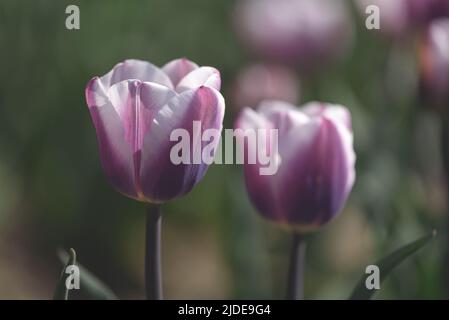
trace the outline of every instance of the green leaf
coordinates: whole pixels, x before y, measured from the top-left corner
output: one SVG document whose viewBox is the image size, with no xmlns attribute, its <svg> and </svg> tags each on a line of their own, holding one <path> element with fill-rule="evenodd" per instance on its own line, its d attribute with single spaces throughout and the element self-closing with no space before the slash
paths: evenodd
<svg viewBox="0 0 449 320">
<path fill-rule="evenodd" d="M 374 265 L 378 266 L 380 273 L 380 282 L 382 282 L 394 268 L 396 268 L 399 264 L 421 248 L 437 235 L 435 230 L 432 233 L 423 237 L 400 248 L 394 252 L 379 261 Z M 364 274 L 358 283 L 354 290 L 349 299 L 352 300 L 369 300 L 372 296 L 377 290 L 373 289 L 370 290 L 366 288 L 365 282 L 368 275 Z"/>
<path fill-rule="evenodd" d="M 71 248 L 63 261 L 67 261 L 61 273 L 59 281 L 54 292 L 53 300 L 68 300 L 69 292 L 69 291 L 66 286 L 66 280 L 68 276 L 69 275 L 65 272 L 68 266 L 73 265 L 76 263 L 76 254 L 75 250 Z"/>
<path fill-rule="evenodd" d="M 78 263 L 78 265 L 80 272 L 80 289 L 88 300 L 117 300 L 118 298 L 108 286 L 87 269 Z M 61 261 L 65 261 L 67 254 L 66 252 L 61 250 L 58 255 Z"/>
</svg>

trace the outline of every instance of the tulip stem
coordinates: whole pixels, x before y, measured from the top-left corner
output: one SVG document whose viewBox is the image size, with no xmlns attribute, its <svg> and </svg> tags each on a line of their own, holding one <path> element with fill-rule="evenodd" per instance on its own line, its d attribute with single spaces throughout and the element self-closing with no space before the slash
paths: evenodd
<svg viewBox="0 0 449 320">
<path fill-rule="evenodd" d="M 146 296 L 148 300 L 162 300 L 162 288 L 161 265 L 161 206 L 156 204 L 151 204 L 147 206 L 146 219 L 146 233 L 145 264 L 145 282 Z"/>
<path fill-rule="evenodd" d="M 306 244 L 304 238 L 301 234 L 294 232 L 292 239 L 292 244 L 290 258 L 290 262 L 287 282 L 287 300 L 303 300 L 304 276 L 304 270 L 305 258 Z"/>
<path fill-rule="evenodd" d="M 444 173 L 447 192 L 447 198 L 449 201 L 449 117 L 445 112 L 441 118 L 441 151 L 442 157 L 443 173 Z M 449 264 L 449 236 L 446 236 L 445 246 L 444 250 L 443 261 L 443 270 L 448 270 Z M 443 290 L 445 291 L 446 297 L 449 297 L 449 274 L 447 271 L 443 277 Z M 449 212 L 446 212 L 446 228 L 449 227 Z"/>
</svg>

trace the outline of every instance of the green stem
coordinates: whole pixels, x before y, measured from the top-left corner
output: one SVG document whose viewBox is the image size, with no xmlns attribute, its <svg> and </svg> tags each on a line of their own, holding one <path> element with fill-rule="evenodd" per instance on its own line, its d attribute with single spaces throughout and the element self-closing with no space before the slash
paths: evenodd
<svg viewBox="0 0 449 320">
<path fill-rule="evenodd" d="M 441 151 L 442 157 L 443 171 L 445 179 L 447 192 L 447 198 L 449 202 L 449 119 L 448 115 L 444 113 L 442 116 L 441 125 Z M 443 259 L 443 270 L 445 270 L 443 277 L 443 287 L 446 297 L 449 297 L 449 241 L 449 237 L 446 233 L 446 237 Z M 446 220 L 445 224 L 446 230 L 449 226 L 449 209 L 446 213 Z"/>
<path fill-rule="evenodd" d="M 298 233 L 293 233 L 289 267 L 287 289 L 287 300 L 303 300 L 304 280 L 304 274 L 305 256 L 306 244 L 302 235 Z"/>
<path fill-rule="evenodd" d="M 159 205 L 150 204 L 147 209 L 146 216 L 146 235 L 145 266 L 145 282 L 146 296 L 148 300 L 163 300 L 162 291 L 161 262 L 161 206 Z"/>
</svg>

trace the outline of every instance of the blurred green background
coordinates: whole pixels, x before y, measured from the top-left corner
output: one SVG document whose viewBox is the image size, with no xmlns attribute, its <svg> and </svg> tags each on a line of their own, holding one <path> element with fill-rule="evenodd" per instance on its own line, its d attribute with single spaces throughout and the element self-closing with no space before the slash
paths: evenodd
<svg viewBox="0 0 449 320">
<path fill-rule="evenodd" d="M 143 298 L 144 210 L 142 205 L 115 192 L 107 182 L 100 167 L 95 133 L 84 98 L 84 87 L 91 77 L 104 74 L 122 59 L 135 58 L 162 65 L 174 58 L 187 57 L 201 65 L 214 66 L 221 71 L 224 97 L 228 97 L 233 81 L 241 69 L 254 61 L 238 43 L 232 21 L 235 1 L 223 0 L 86 1 L 2 0 L 0 4 L 0 211 L 0 299 L 51 299 L 61 268 L 56 253 L 58 248 L 75 248 L 80 262 L 109 284 L 121 299 Z M 305 296 L 309 299 L 346 299 L 367 266 L 398 247 L 444 224 L 446 207 L 445 190 L 439 154 L 439 122 L 437 116 L 418 102 L 417 93 L 418 77 L 415 39 L 402 39 L 395 41 L 366 30 L 363 19 L 348 1 L 356 31 L 353 48 L 342 61 L 316 76 L 302 78 L 301 101 L 320 100 L 346 105 L 352 111 L 357 162 L 357 180 L 350 198 L 340 217 L 311 237 L 308 249 Z M 188 195 L 164 206 L 163 237 L 163 269 L 165 296 L 169 298 L 283 298 L 289 241 L 288 233 L 262 220 L 250 205 L 244 187 L 241 166 L 213 165 L 202 182 Z M 401 265 L 382 286 L 377 298 L 391 299 L 442 298 L 441 242 L 436 241 Z M 65 27 L 65 7 L 71 4 L 79 5 L 81 15 L 81 29 L 69 31 Z M 225 128 L 231 128 L 236 114 L 228 98 Z"/>
</svg>

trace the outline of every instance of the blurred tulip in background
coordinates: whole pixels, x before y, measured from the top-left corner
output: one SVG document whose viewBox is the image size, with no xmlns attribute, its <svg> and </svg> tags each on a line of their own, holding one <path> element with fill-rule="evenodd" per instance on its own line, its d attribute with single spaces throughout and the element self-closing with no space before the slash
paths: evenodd
<svg viewBox="0 0 449 320">
<path fill-rule="evenodd" d="M 312 231 L 327 223 L 341 211 L 352 188 L 355 178 L 355 154 L 353 148 L 353 138 L 350 113 L 345 107 L 316 102 L 310 103 L 299 109 L 287 103 L 276 101 L 263 101 L 256 110 L 245 108 L 237 120 L 236 127 L 243 129 L 278 129 L 279 138 L 278 153 L 278 172 L 273 175 L 259 175 L 259 164 L 244 164 L 244 170 L 245 180 L 250 199 L 259 212 L 266 218 L 272 221 L 295 228 L 301 232 Z M 247 144 L 247 149 L 251 148 L 249 138 Z M 272 152 L 268 147 L 264 152 Z"/>
<path fill-rule="evenodd" d="M 426 24 L 430 22 L 434 19 L 441 17 L 449 16 L 449 1 L 445 0 L 407 0 L 410 24 L 417 26 Z"/>
<path fill-rule="evenodd" d="M 294 104 L 299 103 L 300 89 L 300 85 L 295 73 L 289 69 L 280 65 L 256 64 L 243 69 L 238 75 L 232 89 L 234 107 L 238 110 L 244 107 L 257 105 L 263 100 L 282 100 Z"/>
<path fill-rule="evenodd" d="M 242 43 L 246 47 L 255 55 L 265 59 L 297 66 L 304 70 L 314 69 L 338 58 L 347 51 L 352 41 L 352 21 L 344 1 L 324 0 L 242 0 L 238 3 L 235 13 L 235 29 Z"/>
<path fill-rule="evenodd" d="M 433 21 L 429 26 L 424 35 L 420 44 L 420 55 L 421 77 L 421 81 L 424 92 L 427 98 L 438 105 L 449 102 L 449 18 L 442 18 Z"/>
<path fill-rule="evenodd" d="M 380 32 L 382 33 L 400 37 L 411 33 L 424 27 L 434 19 L 441 17 L 449 16 L 449 1 L 445 0 L 365 0 L 354 0 L 362 15 L 367 15 L 366 8 L 371 5 L 375 5 L 379 8 L 380 20 Z"/>
<path fill-rule="evenodd" d="M 380 32 L 391 35 L 398 36 L 402 35 L 406 31 L 409 24 L 408 3 L 407 5 L 408 0 L 393 0 L 395 1 L 387 0 L 354 0 L 362 16 L 367 16 L 368 13 L 366 12 L 367 8 L 371 5 L 375 5 L 379 8 L 380 20 Z"/>
</svg>

